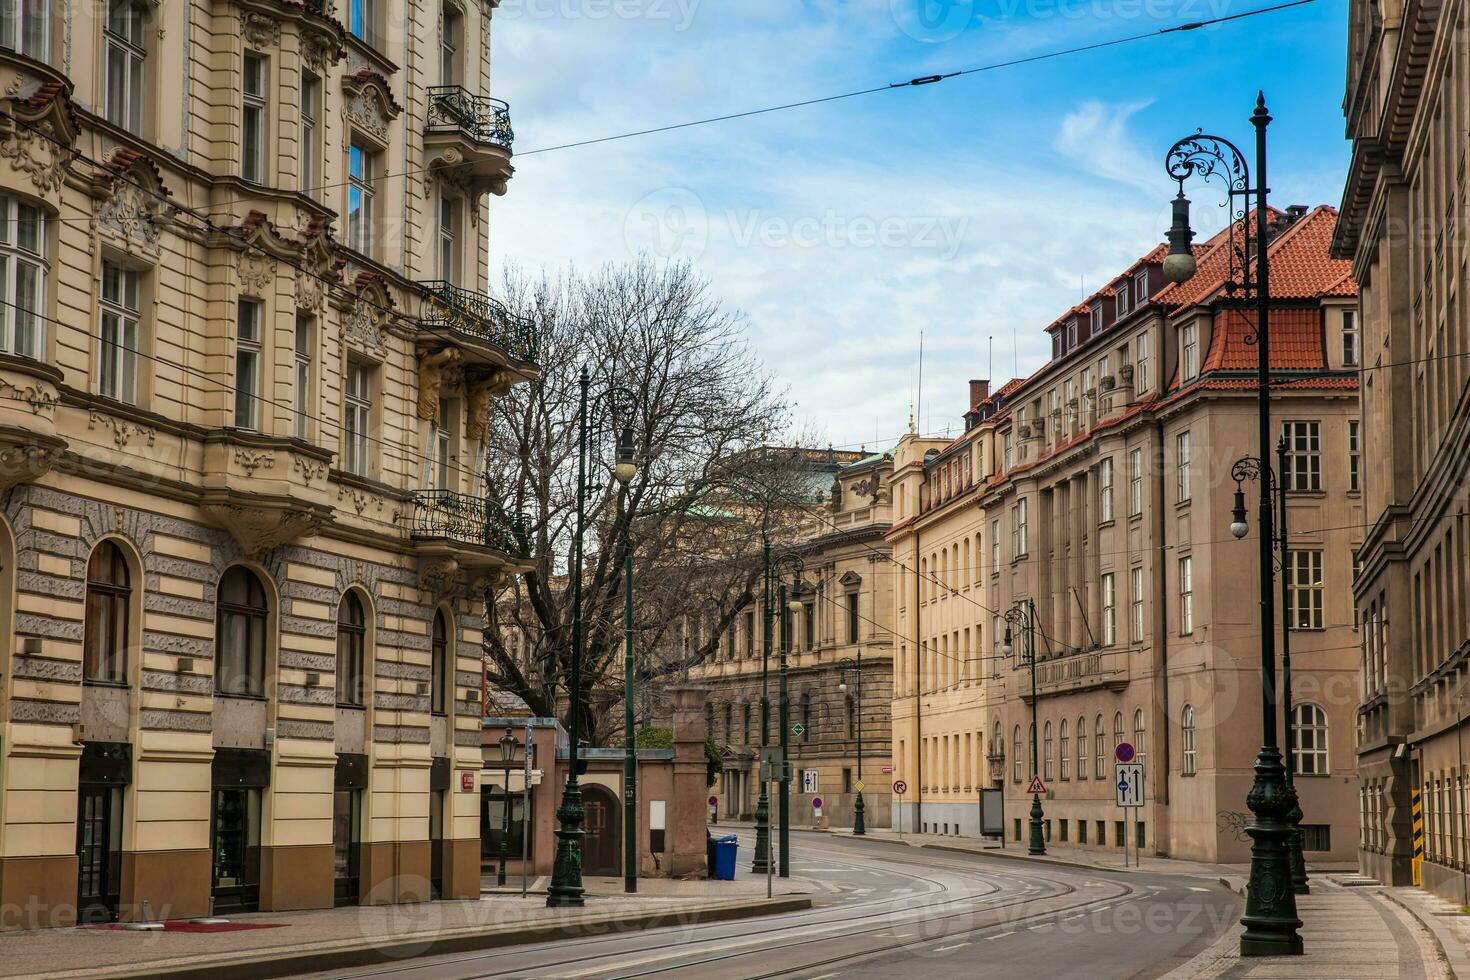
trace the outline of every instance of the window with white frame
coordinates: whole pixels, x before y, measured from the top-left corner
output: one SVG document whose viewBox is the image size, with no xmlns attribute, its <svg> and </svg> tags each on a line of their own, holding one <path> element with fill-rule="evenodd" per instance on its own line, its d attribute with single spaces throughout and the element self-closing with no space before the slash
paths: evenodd
<svg viewBox="0 0 1470 980">
<path fill-rule="evenodd" d="M 367 365 L 353 360 L 347 363 L 343 434 L 344 448 L 343 458 L 345 471 L 360 476 L 369 475 L 371 416 L 371 387 L 372 369 Z"/>
<path fill-rule="evenodd" d="M 146 60 L 147 56 L 146 27 L 147 16 L 142 3 L 137 0 L 108 0 L 106 21 L 104 27 L 105 55 L 105 113 L 108 121 L 136 135 L 143 136 Z"/>
<path fill-rule="evenodd" d="M 1328 722 L 1326 713 L 1321 707 L 1310 702 L 1302 702 L 1293 706 L 1294 722 L 1292 736 L 1292 756 L 1293 772 L 1298 775 L 1326 775 L 1330 774 L 1328 747 Z"/>
<path fill-rule="evenodd" d="M 438 405 L 438 420 L 429 422 L 429 437 L 425 465 L 427 485 L 435 489 L 444 490 L 450 489 L 450 462 L 451 450 L 450 401 L 440 398 Z"/>
<path fill-rule="evenodd" d="M 1360 431 L 1360 420 L 1348 420 L 1348 440 L 1349 492 L 1357 492 L 1361 490 L 1360 481 L 1361 454 Z"/>
<path fill-rule="evenodd" d="M 370 45 L 376 43 L 376 32 L 377 0 L 348 0 L 348 30 L 354 36 Z"/>
<path fill-rule="evenodd" d="M 0 350 L 36 360 L 43 356 L 44 329 L 48 271 L 45 215 L 39 208 L 15 198 L 0 195 Z"/>
<path fill-rule="evenodd" d="M 1133 744 L 1135 751 L 1135 761 L 1142 765 L 1146 759 L 1146 739 L 1145 716 L 1143 709 L 1139 708 L 1134 711 L 1133 722 Z"/>
<path fill-rule="evenodd" d="M 1106 738 L 1103 714 L 1099 713 L 1095 718 L 1094 739 L 1094 777 L 1100 779 L 1105 778 L 1105 760 L 1107 753 L 1105 738 Z"/>
<path fill-rule="evenodd" d="M 1100 580 L 1102 597 L 1102 645 L 1111 647 L 1116 641 L 1116 601 L 1115 578 L 1113 573 L 1103 573 Z"/>
<path fill-rule="evenodd" d="M 1189 323 L 1180 328 L 1181 370 L 1181 376 L 1184 383 L 1192 380 L 1198 375 L 1198 349 L 1197 328 L 1194 323 Z"/>
<path fill-rule="evenodd" d="M 1342 338 L 1342 362 L 1344 367 L 1356 367 L 1359 363 L 1359 331 L 1356 310 L 1344 310 L 1343 315 Z"/>
<path fill-rule="evenodd" d="M 1191 497 L 1190 471 L 1191 461 L 1190 433 L 1186 431 L 1176 435 L 1176 502 L 1187 502 Z"/>
<path fill-rule="evenodd" d="M 257 300 L 241 298 L 237 305 L 237 326 L 235 382 L 234 426 L 240 429 L 255 430 L 259 429 L 259 389 L 261 378 L 262 344 L 262 304 Z"/>
<path fill-rule="evenodd" d="M 1129 289 L 1126 279 L 1115 291 L 1116 295 L 1116 315 L 1118 319 L 1122 319 L 1127 313 L 1129 309 Z"/>
<path fill-rule="evenodd" d="M 1053 730 L 1051 721 L 1046 721 L 1043 727 L 1043 778 L 1049 782 L 1054 776 L 1053 763 Z"/>
<path fill-rule="evenodd" d="M 1070 351 L 1076 347 L 1078 342 L 1078 329 L 1079 325 L 1077 319 L 1073 318 L 1067 323 L 1067 334 L 1066 349 Z"/>
<path fill-rule="evenodd" d="M 1130 569 L 1130 600 L 1131 606 L 1130 619 L 1131 641 L 1136 642 L 1142 642 L 1144 635 L 1144 574 L 1142 566 L 1136 566 Z"/>
<path fill-rule="evenodd" d="M 309 436 L 312 405 L 312 389 L 313 349 L 315 333 L 314 319 L 310 314 L 298 311 L 296 315 L 293 346 L 294 362 L 294 432 L 297 439 L 306 440 Z"/>
<path fill-rule="evenodd" d="M 1060 723 L 1058 740 L 1059 752 L 1059 771 L 1060 779 L 1067 781 L 1070 777 L 1070 734 L 1069 723 L 1067 719 L 1063 719 Z"/>
<path fill-rule="evenodd" d="M 1114 489 L 1114 467 L 1112 458 L 1108 457 L 1101 460 L 1099 464 L 1100 512 L 1100 522 L 1104 523 L 1113 521 L 1115 512 Z"/>
<path fill-rule="evenodd" d="M 1012 777 L 1014 782 L 1020 782 L 1022 778 L 1022 755 L 1021 732 L 1019 725 L 1013 728 L 1012 753 Z"/>
<path fill-rule="evenodd" d="M 354 142 L 349 147 L 347 238 L 348 245 L 363 254 L 370 255 L 374 253 L 374 183 L 376 172 L 376 154 L 362 143 Z"/>
<path fill-rule="evenodd" d="M 1288 621 L 1290 629 L 1299 630 L 1321 630 L 1324 625 L 1323 603 L 1324 599 L 1323 570 L 1323 551 L 1310 549 L 1293 549 L 1288 552 L 1287 572 L 1286 576 Z"/>
<path fill-rule="evenodd" d="M 1134 278 L 1135 293 L 1134 298 L 1134 307 L 1141 306 L 1148 302 L 1149 294 L 1147 270 L 1144 270 L 1137 273 Z"/>
<path fill-rule="evenodd" d="M 137 404 L 137 356 L 139 336 L 141 272 L 104 259 L 100 300 L 98 392 L 105 397 L 130 404 Z"/>
<path fill-rule="evenodd" d="M 319 193 L 321 181 L 320 173 L 321 147 L 321 114 L 322 82 L 320 77 L 310 72 L 303 72 L 300 106 L 300 192 L 315 197 Z"/>
<path fill-rule="evenodd" d="M 53 0 L 0 0 L 0 47 L 12 50 L 39 61 L 50 62 L 50 20 L 53 8 Z"/>
<path fill-rule="evenodd" d="M 1186 704 L 1183 709 L 1181 720 L 1182 776 L 1196 776 L 1197 769 L 1196 726 L 1194 709 L 1192 705 Z"/>
<path fill-rule="evenodd" d="M 1076 771 L 1078 779 L 1088 779 L 1087 771 L 1090 753 L 1088 735 L 1088 724 L 1085 716 L 1079 716 L 1076 721 Z"/>
<path fill-rule="evenodd" d="M 1180 604 L 1180 635 L 1191 635 L 1194 626 L 1192 596 L 1192 558 L 1187 556 L 1178 559 L 1179 592 Z"/>
<path fill-rule="evenodd" d="M 1143 493 L 1142 488 L 1143 471 L 1142 458 L 1142 448 L 1134 448 L 1129 451 L 1129 517 L 1141 516 L 1142 512 Z"/>
<path fill-rule="evenodd" d="M 1134 386 L 1137 391 L 1146 391 L 1149 387 L 1149 334 L 1141 333 L 1137 339 L 1135 347 L 1136 356 Z"/>
<path fill-rule="evenodd" d="M 460 84 L 460 46 L 462 42 L 462 16 L 458 9 L 449 3 L 442 5 L 440 49 L 440 84 L 445 86 Z"/>
<path fill-rule="evenodd" d="M 992 521 L 991 528 L 991 574 L 999 574 L 1001 562 L 1001 535 L 1000 520 L 997 518 Z"/>
<path fill-rule="evenodd" d="M 458 283 L 460 276 L 458 233 L 459 219 L 459 203 L 454 198 L 441 194 L 439 198 L 438 217 L 438 274 L 440 278 L 451 283 Z"/>
<path fill-rule="evenodd" d="M 1321 491 L 1320 436 L 1320 423 L 1316 421 L 1288 421 L 1283 424 L 1283 433 L 1287 447 L 1285 483 L 1287 490 L 1295 492 Z"/>
<path fill-rule="evenodd" d="M 1021 497 L 1013 506 L 1012 511 L 1013 533 L 1013 558 L 1018 558 L 1028 554 L 1027 500 Z"/>
<path fill-rule="evenodd" d="M 254 182 L 262 182 L 267 180 L 267 73 L 265 57 L 252 52 L 246 52 L 243 61 L 241 149 L 241 174 L 244 179 Z"/>
</svg>

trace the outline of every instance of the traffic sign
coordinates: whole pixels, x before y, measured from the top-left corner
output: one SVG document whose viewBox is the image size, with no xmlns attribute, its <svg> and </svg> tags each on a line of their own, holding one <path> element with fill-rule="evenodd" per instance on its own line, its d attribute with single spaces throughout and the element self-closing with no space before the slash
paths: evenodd
<svg viewBox="0 0 1470 980">
<path fill-rule="evenodd" d="M 902 797 L 907 791 L 907 784 L 902 780 L 895 780 L 892 787 L 894 794 Z"/>
<path fill-rule="evenodd" d="M 865 784 L 863 780 L 858 780 L 855 784 L 856 791 L 860 793 L 864 790 Z"/>
<path fill-rule="evenodd" d="M 718 797 L 713 795 L 709 796 L 707 801 L 708 805 L 712 807 L 718 805 Z"/>
<path fill-rule="evenodd" d="M 1048 791 L 1040 776 L 1034 775 L 1025 793 L 1035 795 L 1045 795 Z"/>
<path fill-rule="evenodd" d="M 793 735 L 800 737 L 805 733 L 806 729 L 802 723 L 798 722 L 792 726 L 791 730 Z"/>
<path fill-rule="evenodd" d="M 811 805 L 814 810 L 820 811 L 823 806 L 823 802 L 820 796 L 814 796 L 811 801 Z"/>
<path fill-rule="evenodd" d="M 1136 808 L 1144 806 L 1144 767 L 1142 763 L 1118 763 L 1115 767 L 1116 806 L 1128 808 Z"/>
<path fill-rule="evenodd" d="M 1115 760 L 1119 763 L 1132 763 L 1136 753 L 1134 746 L 1130 743 L 1126 742 L 1119 742 L 1115 748 Z"/>
</svg>

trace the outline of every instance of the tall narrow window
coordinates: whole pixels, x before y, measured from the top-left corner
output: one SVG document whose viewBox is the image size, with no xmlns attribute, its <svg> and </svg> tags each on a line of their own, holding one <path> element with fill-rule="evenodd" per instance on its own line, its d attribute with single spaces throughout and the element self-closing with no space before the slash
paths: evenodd
<svg viewBox="0 0 1470 980">
<path fill-rule="evenodd" d="M 300 108 L 300 192 L 315 198 L 320 190 L 321 101 L 322 83 L 320 77 L 310 72 L 303 72 Z"/>
<path fill-rule="evenodd" d="M 435 612 L 432 629 L 431 648 L 431 712 L 436 715 L 445 715 L 448 696 L 448 666 L 449 642 L 447 620 L 441 609 Z"/>
<path fill-rule="evenodd" d="M 261 355 L 262 306 L 257 300 L 239 299 L 237 310 L 237 328 L 234 424 L 236 428 L 254 430 L 259 429 L 259 394 Z"/>
<path fill-rule="evenodd" d="M 296 316 L 294 340 L 294 406 L 295 416 L 293 429 L 297 439 L 306 440 L 309 436 L 312 413 L 312 377 L 314 334 L 314 319 L 310 314 L 298 312 Z"/>
<path fill-rule="evenodd" d="M 1181 722 L 1182 768 L 1182 776 L 1194 776 L 1197 771 L 1196 729 L 1194 708 L 1190 705 L 1186 704 L 1183 710 Z"/>
<path fill-rule="evenodd" d="M 1046 721 L 1043 727 L 1043 742 L 1042 746 L 1043 776 L 1046 781 L 1050 781 L 1054 777 L 1053 760 L 1053 730 L 1051 721 Z"/>
<path fill-rule="evenodd" d="M 348 29 L 351 34 L 361 40 L 371 45 L 376 43 L 376 0 L 348 0 Z"/>
<path fill-rule="evenodd" d="M 1187 502 L 1191 497 L 1190 471 L 1191 457 L 1190 434 L 1186 431 L 1176 435 L 1176 502 Z"/>
<path fill-rule="evenodd" d="M 45 233 L 46 224 L 42 212 L 36 207 L 13 198 L 0 196 L 0 350 L 35 359 L 42 357 L 47 271 Z"/>
<path fill-rule="evenodd" d="M 1342 362 L 1344 367 L 1356 367 L 1359 363 L 1359 332 L 1356 311 L 1346 309 L 1343 313 L 1342 342 Z"/>
<path fill-rule="evenodd" d="M 1100 511 L 1100 521 L 1104 523 L 1114 520 L 1115 507 L 1114 498 L 1114 469 L 1112 457 L 1106 457 L 1099 462 Z"/>
<path fill-rule="evenodd" d="M 242 176 L 248 181 L 261 182 L 266 180 L 267 109 L 266 100 L 266 61 L 261 55 L 246 52 L 243 59 L 241 148 L 242 156 Z"/>
<path fill-rule="evenodd" d="M 1143 456 L 1141 448 L 1135 448 L 1129 451 L 1129 517 L 1141 516 L 1142 512 L 1143 495 L 1142 490 L 1143 468 L 1142 460 Z"/>
<path fill-rule="evenodd" d="M 429 423 L 429 442 L 426 460 L 426 479 L 432 488 L 442 490 L 450 490 L 450 460 L 452 445 L 452 432 L 450 424 L 450 402 L 445 399 L 439 399 L 438 421 Z"/>
<path fill-rule="evenodd" d="M 369 472 L 369 440 L 371 409 L 371 386 L 370 368 L 358 362 L 349 362 L 347 366 L 346 389 L 344 400 L 344 467 L 347 472 L 360 476 L 367 476 Z"/>
<path fill-rule="evenodd" d="M 337 629 L 336 689 L 337 702 L 342 705 L 360 707 L 364 706 L 364 686 L 363 681 L 366 640 L 366 616 L 362 601 L 355 591 L 348 591 L 340 602 Z"/>
<path fill-rule="evenodd" d="M 460 85 L 459 52 L 462 19 L 458 10 L 446 3 L 442 8 L 440 66 L 440 85 Z"/>
<path fill-rule="evenodd" d="M 1182 327 L 1180 331 L 1180 338 L 1181 360 L 1180 364 L 1182 381 L 1188 382 L 1194 379 L 1198 373 L 1198 352 L 1197 329 L 1195 324 L 1191 323 Z"/>
<path fill-rule="evenodd" d="M 1078 779 L 1087 779 L 1090 754 L 1089 750 L 1088 729 L 1086 716 L 1078 716 L 1076 724 L 1076 773 Z"/>
<path fill-rule="evenodd" d="M 1018 558 L 1028 554 L 1028 537 L 1027 504 L 1026 498 L 1020 498 L 1012 508 L 1013 530 L 1013 558 Z"/>
<path fill-rule="evenodd" d="M 144 74 L 147 54 L 145 12 L 139 0 L 108 0 L 107 19 L 104 30 L 105 46 L 105 108 L 108 121 L 138 136 L 142 135 L 145 92 Z"/>
<path fill-rule="evenodd" d="M 1001 542 L 1000 519 L 993 519 L 991 526 L 991 575 L 998 575 L 1000 571 L 1001 557 Z"/>
<path fill-rule="evenodd" d="M 140 272 L 104 260 L 100 303 L 98 391 L 101 395 L 130 404 L 136 403 L 137 353 L 138 348 Z"/>
<path fill-rule="evenodd" d="M 1292 755 L 1295 775 L 1328 775 L 1330 771 L 1328 751 L 1328 723 L 1325 711 L 1309 701 L 1293 705 L 1294 716 Z"/>
<path fill-rule="evenodd" d="M 1359 420 L 1348 420 L 1348 442 L 1349 492 L 1356 492 L 1360 491 L 1360 470 L 1361 458 L 1360 425 Z"/>
<path fill-rule="evenodd" d="M 215 686 L 218 693 L 258 697 L 264 696 L 265 661 L 268 611 L 266 593 L 258 577 L 249 569 L 237 565 L 229 569 L 221 580 L 217 597 L 217 624 Z"/>
<path fill-rule="evenodd" d="M 1100 779 L 1105 778 L 1105 767 L 1106 751 L 1104 717 L 1100 712 L 1095 718 L 1094 739 L 1094 777 Z"/>
<path fill-rule="evenodd" d="M 0 0 L 0 47 L 6 48 L 43 62 L 49 62 L 50 20 L 53 0 Z"/>
<path fill-rule="evenodd" d="M 846 600 L 847 604 L 847 621 L 848 643 L 857 643 L 859 639 L 860 625 L 859 618 L 858 593 L 852 592 L 847 594 Z"/>
<path fill-rule="evenodd" d="M 1187 556 L 1178 560 L 1180 611 L 1180 635 L 1187 635 L 1193 633 L 1192 576 L 1192 558 Z"/>
<path fill-rule="evenodd" d="M 1320 423 L 1316 421 L 1290 421 L 1283 424 L 1283 432 L 1287 448 L 1285 486 L 1289 491 L 1300 492 L 1320 491 L 1321 487 L 1320 442 Z"/>
<path fill-rule="evenodd" d="M 1145 762 L 1146 750 L 1145 715 L 1143 709 L 1135 709 L 1133 720 L 1133 743 L 1135 750 L 1135 760 L 1141 764 Z"/>
<path fill-rule="evenodd" d="M 349 148 L 349 172 L 347 230 L 347 240 L 349 245 L 360 253 L 368 255 L 374 254 L 373 204 L 375 169 L 375 158 L 373 152 L 355 141 Z"/>
<path fill-rule="evenodd" d="M 440 278 L 451 283 L 458 283 L 460 276 L 459 268 L 458 223 L 458 203 L 452 198 L 442 195 L 439 199 L 438 242 L 438 274 Z"/>
<path fill-rule="evenodd" d="M 1116 601 L 1115 578 L 1113 573 L 1103 573 L 1100 579 L 1102 598 L 1102 645 L 1111 647 L 1116 641 Z"/>
<path fill-rule="evenodd" d="M 1318 630 L 1324 627 L 1323 608 L 1324 602 L 1323 567 L 1323 554 L 1321 550 L 1295 549 L 1289 551 L 1286 577 L 1288 616 L 1289 628 L 1297 630 Z"/>
<path fill-rule="evenodd" d="M 1059 778 L 1067 781 L 1070 777 L 1070 753 L 1069 722 L 1065 718 L 1060 722 L 1059 733 Z"/>
<path fill-rule="evenodd" d="M 1022 752 L 1021 729 L 1018 725 L 1013 729 L 1012 752 L 1012 777 L 1014 782 L 1020 782 L 1022 778 Z"/>
<path fill-rule="evenodd" d="M 1146 332 L 1138 336 L 1135 349 L 1136 354 L 1134 388 L 1139 392 L 1146 391 L 1150 387 L 1149 378 L 1149 336 Z"/>
<path fill-rule="evenodd" d="M 1142 642 L 1144 635 L 1144 576 L 1142 567 L 1138 566 L 1130 569 L 1131 633 L 1130 638 L 1133 642 Z"/>
<path fill-rule="evenodd" d="M 122 684 L 127 682 L 127 654 L 131 597 L 131 574 L 121 549 L 111 541 L 104 541 L 95 548 L 88 562 L 85 599 L 84 648 L 84 680 L 94 682 Z"/>
<path fill-rule="evenodd" d="M 1149 298 L 1148 278 L 1147 271 L 1144 270 L 1137 273 L 1134 278 L 1134 285 L 1135 289 L 1134 302 L 1135 307 L 1141 306 L 1147 303 Z"/>
</svg>

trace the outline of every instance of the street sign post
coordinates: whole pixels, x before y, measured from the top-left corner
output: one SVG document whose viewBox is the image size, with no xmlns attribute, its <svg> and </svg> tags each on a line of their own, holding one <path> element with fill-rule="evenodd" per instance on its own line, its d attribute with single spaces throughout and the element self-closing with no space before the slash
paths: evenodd
<svg viewBox="0 0 1470 980">
<path fill-rule="evenodd" d="M 1119 761 L 1115 766 L 1115 802 L 1118 807 L 1125 808 L 1128 812 L 1129 837 L 1134 837 L 1136 830 L 1136 811 L 1144 805 L 1144 763 Z M 1121 743 L 1115 753 L 1121 760 L 1124 748 L 1128 749 L 1127 754 L 1131 760 L 1134 755 L 1131 744 Z M 1129 842 L 1125 837 L 1124 844 L 1125 867 L 1127 867 Z M 1133 843 L 1135 850 L 1135 867 L 1138 863 L 1139 851 L 1136 839 Z"/>
<path fill-rule="evenodd" d="M 897 812 L 897 825 L 898 835 L 901 840 L 903 834 L 902 825 L 902 807 L 903 803 L 902 798 L 905 794 L 907 790 L 907 784 L 903 779 L 893 781 L 892 790 L 895 796 L 899 797 L 899 804 Z"/>
<path fill-rule="evenodd" d="M 1116 762 L 1121 763 L 1131 763 L 1134 759 L 1136 752 L 1134 747 L 1131 743 L 1125 742 L 1121 742 L 1116 745 L 1114 754 Z"/>
</svg>

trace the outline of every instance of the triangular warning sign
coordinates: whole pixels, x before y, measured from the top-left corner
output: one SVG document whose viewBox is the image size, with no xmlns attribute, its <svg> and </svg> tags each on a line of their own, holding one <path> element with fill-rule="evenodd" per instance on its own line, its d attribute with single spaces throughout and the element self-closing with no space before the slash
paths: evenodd
<svg viewBox="0 0 1470 980">
<path fill-rule="evenodd" d="M 1035 795 L 1039 794 L 1043 795 L 1048 792 L 1039 775 L 1034 775 L 1025 793 Z"/>
</svg>

